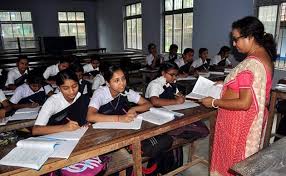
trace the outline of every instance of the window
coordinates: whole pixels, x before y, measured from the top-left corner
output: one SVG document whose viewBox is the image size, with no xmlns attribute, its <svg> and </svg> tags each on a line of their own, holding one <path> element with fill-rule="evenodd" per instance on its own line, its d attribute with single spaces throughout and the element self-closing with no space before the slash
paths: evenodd
<svg viewBox="0 0 286 176">
<path fill-rule="evenodd" d="M 141 3 L 135 3 L 137 4 L 133 4 L 125 6 L 125 12 L 126 12 L 125 16 L 125 20 L 126 38 L 126 45 L 125 43 L 126 48 L 133 49 L 142 49 L 142 30 Z"/>
<path fill-rule="evenodd" d="M 33 27 L 32 21 L 31 12 L 14 12 L 0 11 L 0 21 L 1 35 L 4 49 L 7 50 L 11 49 L 30 48 L 35 48 L 34 32 Z M 18 46 L 18 38 L 19 40 L 20 46 Z"/>
<path fill-rule="evenodd" d="M 275 5 L 269 4 L 261 6 L 258 9 L 258 18 L 261 20 L 265 27 L 265 32 L 273 34 L 277 43 L 277 51 L 278 55 L 277 59 L 275 63 L 275 67 L 281 69 L 286 69 L 286 3 L 281 3 L 277 5 Z"/>
<path fill-rule="evenodd" d="M 60 36 L 75 36 L 76 38 L 76 42 L 77 46 L 86 46 L 86 38 L 85 21 L 85 17 L 84 12 L 58 12 L 59 28 L 60 32 Z"/>
<path fill-rule="evenodd" d="M 192 47 L 192 43 L 193 21 L 193 0 L 165 0 L 164 7 L 164 51 L 167 52 L 169 51 L 169 46 L 172 44 L 177 44 L 178 46 L 178 52 L 182 53 L 183 49 L 188 47 L 190 48 Z"/>
</svg>

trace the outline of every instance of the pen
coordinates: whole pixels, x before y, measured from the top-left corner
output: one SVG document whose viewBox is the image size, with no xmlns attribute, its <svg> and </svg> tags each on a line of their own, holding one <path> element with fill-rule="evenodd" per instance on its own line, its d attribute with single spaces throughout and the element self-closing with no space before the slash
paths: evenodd
<svg viewBox="0 0 286 176">
<path fill-rule="evenodd" d="M 29 100 L 31 103 L 35 103 L 33 100 L 29 99 Z"/>
<path fill-rule="evenodd" d="M 127 114 L 126 110 L 123 108 L 122 109 L 125 114 Z"/>
</svg>

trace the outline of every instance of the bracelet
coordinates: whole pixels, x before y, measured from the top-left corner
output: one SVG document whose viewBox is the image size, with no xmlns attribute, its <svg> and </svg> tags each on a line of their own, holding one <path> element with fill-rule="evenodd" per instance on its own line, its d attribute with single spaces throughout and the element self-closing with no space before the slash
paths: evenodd
<svg viewBox="0 0 286 176">
<path fill-rule="evenodd" d="M 218 106 L 216 106 L 215 107 L 214 102 L 216 99 L 212 99 L 212 103 L 211 104 L 213 108 L 218 108 Z"/>
</svg>

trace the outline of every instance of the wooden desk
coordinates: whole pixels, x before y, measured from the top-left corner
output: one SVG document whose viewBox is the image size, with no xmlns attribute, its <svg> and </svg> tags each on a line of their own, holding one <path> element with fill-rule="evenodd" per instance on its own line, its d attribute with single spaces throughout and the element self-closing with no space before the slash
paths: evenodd
<svg viewBox="0 0 286 176">
<path fill-rule="evenodd" d="M 135 176 L 142 176 L 142 168 L 141 145 L 141 141 L 154 136 L 185 126 L 202 119 L 216 116 L 216 111 L 201 106 L 195 108 L 179 111 L 185 114 L 184 116 L 180 118 L 160 126 L 155 125 L 147 122 L 143 122 L 140 130 L 97 130 L 90 128 L 82 138 L 69 158 L 70 159 L 49 159 L 42 167 L 39 171 L 33 170 L 32 169 L 16 167 L 0 166 L 0 175 L 39 175 L 47 173 L 95 156 L 101 155 L 118 149 L 122 148 L 131 144 L 133 145 L 133 155 Z M 0 156 L 1 158 L 11 150 L 12 146 L 6 148 L 0 152 Z"/>
<path fill-rule="evenodd" d="M 11 121 L 6 124 L 7 125 L 0 126 L 0 132 L 3 132 L 15 130 L 23 128 L 32 127 L 34 125 L 35 121 L 36 120 L 22 120 L 20 121 Z"/>
<path fill-rule="evenodd" d="M 285 175 L 286 171 L 285 162 L 286 164 L 285 146 L 286 148 L 286 138 L 284 137 L 270 146 L 264 149 L 244 160 L 234 165 L 231 169 L 237 173 L 237 174 L 245 176 L 250 176 L 263 175 L 272 176 Z"/>
<path fill-rule="evenodd" d="M 276 110 L 276 108 L 277 100 L 281 99 L 285 99 L 286 97 L 286 92 L 283 92 L 275 89 L 271 91 L 270 103 L 269 108 L 269 114 L 266 129 L 264 141 L 264 145 L 263 146 L 264 148 L 268 146 L 269 146 L 270 139 L 272 136 L 271 132 L 272 130 L 273 125 L 274 117 Z"/>
</svg>

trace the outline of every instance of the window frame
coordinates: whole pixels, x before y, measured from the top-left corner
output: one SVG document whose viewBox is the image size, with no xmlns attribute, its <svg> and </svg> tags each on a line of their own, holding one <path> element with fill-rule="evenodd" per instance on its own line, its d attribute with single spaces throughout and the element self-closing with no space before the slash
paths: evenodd
<svg viewBox="0 0 286 176">
<path fill-rule="evenodd" d="M 1 41 L 2 49 L 6 51 L 24 50 L 35 49 L 37 48 L 37 46 L 35 34 L 33 21 L 32 12 L 27 10 L 0 10 L 0 12 L 9 12 L 9 21 L 1 21 L 0 19 L 0 27 Z M 6 48 L 5 45 L 5 39 L 2 34 L 2 24 L 8 24 L 12 25 L 12 31 L 13 39 L 15 39 L 15 41 L 8 41 L 10 42 L 17 43 L 18 48 Z M 33 39 L 25 39 L 28 38 L 24 36 L 24 30 L 23 25 L 25 24 L 30 24 L 32 27 L 33 33 Z M 22 29 L 23 37 L 19 37 L 14 37 L 13 23 L 14 24 L 20 24 L 22 25 Z M 12 21 L 11 18 L 11 12 L 20 12 L 20 16 L 21 20 L 19 21 Z M 22 47 L 21 45 L 21 41 L 25 43 L 26 42 L 33 41 L 34 45 L 33 47 Z M 25 20 L 25 21 L 23 20 L 22 13 L 28 13 L 26 12 L 30 13 L 31 20 L 29 21 Z M 19 38 L 20 41 L 19 43 L 18 44 L 18 38 Z M 20 42 L 20 44 L 20 47 L 19 44 Z"/>
<path fill-rule="evenodd" d="M 127 4 L 124 5 L 124 32 L 125 38 L 124 36 L 125 41 L 124 44 L 124 48 L 127 50 L 142 51 L 143 49 L 143 34 L 142 29 L 143 31 L 142 24 L 142 2 L 138 1 L 140 2 L 136 2 Z M 136 21 L 136 35 L 135 40 L 136 46 L 135 48 L 129 47 L 128 46 L 128 29 L 127 22 L 128 20 L 132 20 L 135 19 Z M 127 16 L 127 6 L 137 5 L 135 4 L 140 4 L 141 8 L 141 12 L 140 14 L 132 15 Z M 137 32 L 138 27 L 137 20 L 140 19 L 141 19 L 141 48 L 142 49 L 138 48 L 138 41 L 137 43 L 138 35 L 138 30 Z M 131 31 L 131 46 L 132 44 L 132 33 Z M 136 6 L 136 10 L 137 12 L 137 8 Z M 132 27 L 132 24 L 131 25 Z"/>
<path fill-rule="evenodd" d="M 67 24 L 72 23 L 76 24 L 77 32 L 77 36 L 75 36 L 76 38 L 76 44 L 77 48 L 87 48 L 88 46 L 88 42 L 86 23 L 86 15 L 85 11 L 71 10 L 61 10 L 57 12 L 58 28 L 58 33 L 60 37 L 61 35 L 60 26 L 61 22 L 63 24 Z M 66 20 L 60 21 L 59 17 L 59 13 L 62 12 L 66 13 L 66 17 L 68 18 L 68 15 L 67 14 L 71 12 L 74 13 L 75 13 L 75 19 L 76 17 L 76 13 L 79 12 L 84 14 L 84 20 L 76 20 L 76 19 L 73 21 L 69 21 L 68 19 Z M 78 41 L 79 36 L 78 31 L 78 26 L 77 24 L 79 23 L 83 23 L 85 27 L 85 37 L 86 45 L 78 45 L 79 43 L 79 39 Z M 68 29 L 68 31 L 69 35 L 66 36 L 71 36 L 73 35 L 70 35 L 69 30 L 69 25 L 67 25 Z"/>
<path fill-rule="evenodd" d="M 178 53 L 183 53 L 183 42 L 184 32 L 183 28 L 184 22 L 184 16 L 183 14 L 188 13 L 192 13 L 193 16 L 194 14 L 194 7 L 186 8 L 184 8 L 184 0 L 182 0 L 182 8 L 180 9 L 173 9 L 175 8 L 175 4 L 174 1 L 176 0 L 171 0 L 173 1 L 172 6 L 172 10 L 170 10 L 166 11 L 165 2 L 167 0 L 163 0 L 163 39 L 162 44 L 163 42 L 163 46 L 162 48 L 164 53 L 168 53 L 170 51 L 166 51 L 165 48 L 165 40 L 166 30 L 165 26 L 166 22 L 165 20 L 167 15 L 172 15 L 172 43 L 174 43 L 174 15 L 178 14 L 182 14 L 182 19 L 181 22 L 182 26 L 181 37 L 181 51 L 178 50 Z M 191 42 L 192 44 L 193 46 L 193 37 Z M 192 33 L 193 35 L 193 30 Z M 194 1 L 193 2 L 194 4 Z"/>
</svg>

